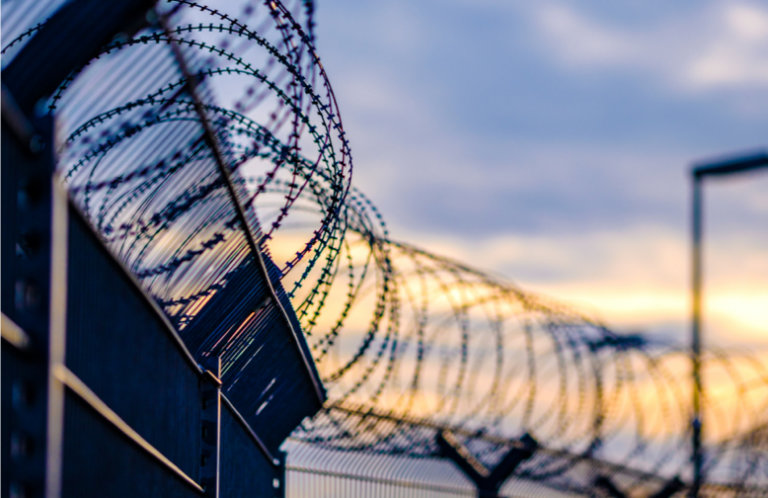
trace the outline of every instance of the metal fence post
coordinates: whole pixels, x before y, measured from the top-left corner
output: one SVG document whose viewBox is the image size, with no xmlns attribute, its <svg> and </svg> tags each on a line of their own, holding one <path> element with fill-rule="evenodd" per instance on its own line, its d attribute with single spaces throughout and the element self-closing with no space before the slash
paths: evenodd
<svg viewBox="0 0 768 498">
<path fill-rule="evenodd" d="M 218 356 L 203 365 L 204 373 L 201 379 L 201 406 L 202 410 L 201 419 L 202 423 L 201 432 L 202 441 L 201 446 L 200 475 L 201 484 L 205 490 L 205 496 L 212 498 L 219 498 L 221 427 L 221 399 L 220 360 Z"/>
<path fill-rule="evenodd" d="M 514 446 L 503 456 L 501 460 L 493 469 L 489 469 L 473 456 L 461 442 L 449 431 L 441 430 L 436 433 L 436 443 L 443 455 L 452 461 L 475 486 L 480 498 L 495 498 L 499 496 L 499 491 L 502 486 L 520 464 L 533 456 L 539 446 L 538 442 L 528 433 L 524 434 L 519 440 L 519 444 Z"/>
<path fill-rule="evenodd" d="M 762 152 L 752 155 L 695 165 L 691 170 L 692 188 L 691 237 L 692 286 L 691 334 L 692 390 L 692 438 L 691 445 L 692 483 L 689 494 L 693 497 L 698 497 L 705 480 L 703 437 L 703 427 L 702 398 L 704 393 L 701 369 L 702 276 L 703 202 L 703 182 L 705 177 L 724 176 L 768 168 L 768 154 Z"/>
<path fill-rule="evenodd" d="M 53 187 L 52 122 L 48 117 L 33 119 L 16 105 L 14 95 L 3 85 L 2 94 L 2 315 L 2 496 L 44 496 L 48 487 L 48 428 L 51 343 L 50 336 L 52 299 L 51 294 Z"/>
<path fill-rule="evenodd" d="M 692 375 L 693 386 L 692 397 L 692 467 L 693 476 L 690 495 L 697 498 L 702 482 L 702 474 L 703 458 L 701 441 L 702 437 L 702 425 L 701 402 L 702 389 L 701 368 L 701 341 L 700 334 L 701 312 L 701 261 L 702 217 L 702 188 L 701 176 L 693 174 L 692 221 L 692 326 L 691 347 Z"/>
</svg>

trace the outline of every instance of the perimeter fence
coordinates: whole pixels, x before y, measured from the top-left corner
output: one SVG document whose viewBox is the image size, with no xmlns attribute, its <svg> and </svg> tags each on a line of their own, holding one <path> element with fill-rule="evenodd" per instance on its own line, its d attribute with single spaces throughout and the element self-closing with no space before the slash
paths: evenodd
<svg viewBox="0 0 768 498">
<path fill-rule="evenodd" d="M 463 263 L 393 239 L 373 202 L 351 183 L 351 154 L 332 87 L 315 49 L 312 1 L 237 1 L 209 5 L 187 0 L 102 2 L 94 0 L 25 2 L 3 0 L 3 27 L 3 420 L 3 491 L 3 495 L 96 496 L 117 487 L 130 496 L 155 492 L 170 495 L 413 496 L 553 496 L 562 495 L 670 496 L 688 489 L 691 412 L 688 352 L 676 345 L 613 330 L 600 321 Z M 768 360 L 764 354 L 711 351 L 704 358 L 707 476 L 702 495 L 760 495 L 768 484 Z"/>
</svg>

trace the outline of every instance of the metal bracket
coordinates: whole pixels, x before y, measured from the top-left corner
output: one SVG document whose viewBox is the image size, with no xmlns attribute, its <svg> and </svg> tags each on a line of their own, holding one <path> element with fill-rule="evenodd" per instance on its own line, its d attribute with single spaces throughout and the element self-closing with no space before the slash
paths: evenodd
<svg viewBox="0 0 768 498">
<path fill-rule="evenodd" d="M 669 498 L 686 488 L 686 484 L 678 477 L 680 476 L 676 476 L 669 481 L 658 491 L 648 498 Z"/>
<path fill-rule="evenodd" d="M 436 434 L 436 442 L 442 454 L 453 462 L 476 486 L 479 497 L 495 498 L 504 482 L 510 477 L 521 463 L 533 456 L 539 445 L 535 439 L 527 433 L 520 438 L 518 445 L 513 446 L 493 469 L 489 469 L 473 456 L 469 450 L 449 431 L 441 430 Z"/>
<path fill-rule="evenodd" d="M 610 478 L 604 475 L 600 475 L 595 478 L 593 483 L 594 487 L 598 490 L 604 495 L 613 498 L 625 498 L 628 496 L 618 488 L 610 479 Z"/>
</svg>

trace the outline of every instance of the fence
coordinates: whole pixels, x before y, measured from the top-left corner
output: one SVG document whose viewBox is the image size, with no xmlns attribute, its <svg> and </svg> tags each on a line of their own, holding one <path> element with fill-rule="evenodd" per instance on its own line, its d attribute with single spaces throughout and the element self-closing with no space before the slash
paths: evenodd
<svg viewBox="0 0 768 498">
<path fill-rule="evenodd" d="M 678 350 L 640 335 L 619 335 L 599 322 L 466 265 L 393 240 L 371 200 L 349 185 L 351 159 L 335 99 L 312 43 L 312 1 L 223 3 L 218 9 L 189 0 L 100 2 L 95 0 L 45 1 L 30 7 L 8 0 L 4 5 L 3 77 L 2 280 L 3 340 L 3 474 L 3 496 L 56 495 L 200 495 L 470 495 L 495 496 L 581 494 L 670 496 L 684 489 L 690 411 L 684 399 L 687 358 Z M 708 353 L 705 371 L 726 386 L 706 400 L 709 415 L 723 426 L 723 438 L 707 440 L 708 494 L 759 493 L 765 480 L 765 367 L 754 356 L 743 359 Z M 293 226 L 310 224 L 303 239 L 278 238 Z M 721 400 L 737 400 L 739 410 L 720 410 Z"/>
<path fill-rule="evenodd" d="M 277 447 L 303 417 L 319 409 L 325 396 L 275 266 L 257 239 L 262 230 L 252 210 L 241 203 L 242 185 L 234 182 L 203 99 L 206 86 L 189 73 L 199 61 L 169 34 L 178 9 L 150 8 L 153 2 L 127 1 L 107 4 L 83 0 L 61 4 L 53 1 L 37 9 L 9 3 L 15 26 L 31 25 L 3 47 L 2 156 L 3 466 L 3 496 L 204 496 L 284 495 L 284 457 Z M 72 156 L 110 163 L 106 176 L 135 165 L 148 155 L 186 149 L 192 141 L 201 155 L 185 173 L 186 182 L 152 182 L 125 187 L 131 197 L 140 192 L 167 207 L 142 226 L 141 213 L 118 204 L 105 211 L 106 198 L 123 198 L 114 179 L 97 188 L 90 182 L 80 190 L 77 176 L 64 165 Z M 82 124 L 77 117 L 121 114 L 107 110 L 146 91 L 147 82 L 175 86 L 174 99 L 144 101 L 140 119 L 165 126 L 141 136 L 126 149 L 120 141 L 136 135 L 123 120 L 115 130 L 98 129 L 98 145 L 86 147 L 94 121 Z M 197 276 L 168 286 L 168 268 L 179 268 L 167 234 L 182 238 L 181 246 L 207 245 L 198 227 L 227 230 L 227 244 L 215 250 L 214 261 L 187 256 L 184 270 Z M 113 53 L 116 44 L 143 29 L 165 44 L 156 50 Z M 134 253 L 135 244 L 122 245 L 121 234 L 152 233 Z M 106 214 L 123 231 L 112 237 L 98 216 Z M 132 71 L 138 68 L 153 70 L 153 79 L 142 78 Z M 183 118 L 163 120 L 172 104 Z M 97 214 L 88 208 L 94 195 L 101 203 Z M 182 292 L 197 292 L 200 284 L 208 293 L 192 298 Z M 136 269 L 143 264 L 158 265 L 144 275 Z M 71 134 L 64 146 L 56 133 Z M 198 194 L 198 203 L 188 202 L 191 190 Z M 107 86 L 103 78 L 118 77 Z M 195 190 L 207 181 L 204 193 Z"/>
</svg>

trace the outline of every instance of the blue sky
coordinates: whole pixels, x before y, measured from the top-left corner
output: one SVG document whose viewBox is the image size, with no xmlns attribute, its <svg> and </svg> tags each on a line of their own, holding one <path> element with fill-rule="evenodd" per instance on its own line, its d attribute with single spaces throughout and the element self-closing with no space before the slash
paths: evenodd
<svg viewBox="0 0 768 498">
<path fill-rule="evenodd" d="M 354 182 L 379 204 L 395 236 L 460 258 L 587 309 L 620 326 L 682 337 L 687 313 L 688 168 L 693 160 L 764 147 L 768 128 L 768 5 L 746 1 L 627 1 L 613 4 L 595 1 L 493 1 L 489 0 L 356 2 L 326 0 L 317 5 L 317 46 L 335 89 L 355 160 Z M 750 316 L 746 343 L 755 339 L 768 312 L 768 201 L 768 174 L 708 188 L 708 288 L 711 292 L 712 323 L 724 338 L 738 316 Z"/>
</svg>

